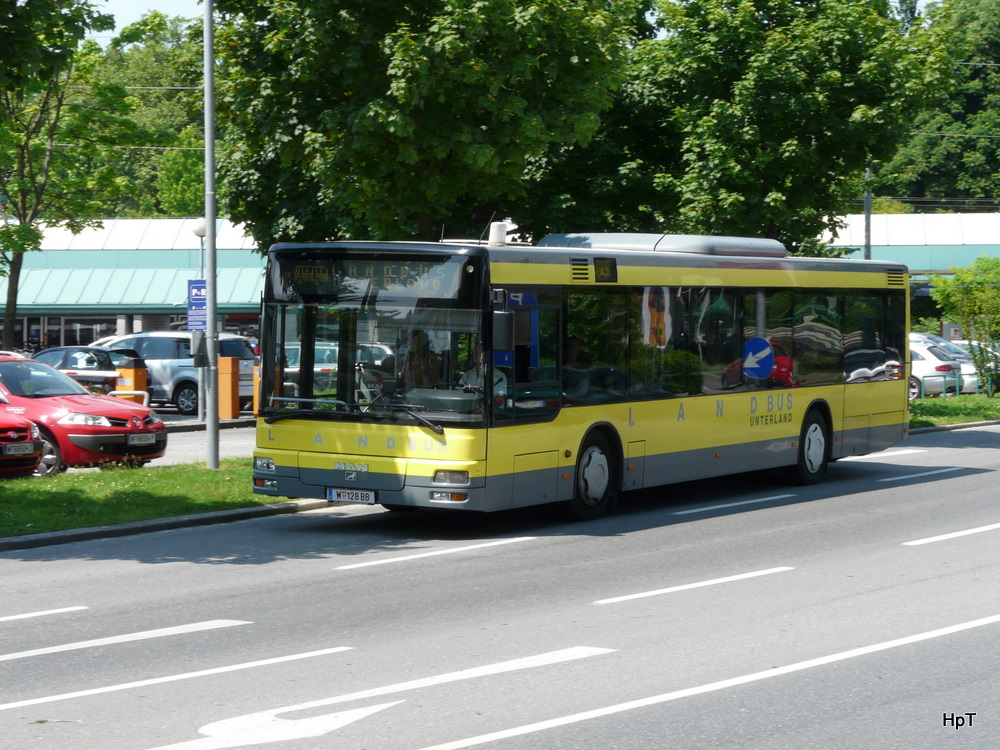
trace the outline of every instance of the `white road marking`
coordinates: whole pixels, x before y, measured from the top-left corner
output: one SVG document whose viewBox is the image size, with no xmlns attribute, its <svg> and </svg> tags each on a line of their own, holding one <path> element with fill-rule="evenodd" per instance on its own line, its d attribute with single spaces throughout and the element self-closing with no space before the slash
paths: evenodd
<svg viewBox="0 0 1000 750">
<path fill-rule="evenodd" d="M 335 647 L 327 649 L 221 667 L 126 683 L 13 702 L 0 705 L 0 710 L 4 710 L 108 693 L 172 682 L 214 675 L 320 656 L 351 650 L 352 647 Z"/>
<path fill-rule="evenodd" d="M 500 731 L 493 733 L 427 747 L 421 750 L 457 750 L 546 730 L 690 697 L 789 674 L 915 643 L 1000 622 L 1000 614 L 874 645 L 854 649 L 789 665 L 650 697 Z"/>
<path fill-rule="evenodd" d="M 215 620 L 186 625 L 140 632 L 86 641 L 71 643 L 62 645 L 0 655 L 0 662 L 87 648 L 189 633 L 240 625 L 253 624 L 245 621 L 225 620 Z"/>
<path fill-rule="evenodd" d="M 701 507 L 685 510 L 672 512 L 672 515 L 684 515 L 700 513 L 746 505 L 757 504 L 795 497 L 795 494 L 784 494 L 752 500 L 742 501 Z"/>
<path fill-rule="evenodd" d="M 881 482 L 888 482 L 905 481 L 919 478 L 962 470 L 966 467 L 950 467 L 946 468 L 912 474 L 903 475 L 895 477 L 883 478 L 876 481 Z"/>
<path fill-rule="evenodd" d="M 523 537 L 500 540 L 481 544 L 442 550 L 399 557 L 388 558 L 367 562 L 351 564 L 337 567 L 336 570 L 346 570 L 406 561 L 435 556 L 475 550 L 502 545 L 533 540 L 536 537 Z"/>
<path fill-rule="evenodd" d="M 4 616 L 0 617 L 0 622 L 38 617 L 83 610 L 89 609 L 85 606 L 75 606 L 63 608 L 41 611 L 16 615 Z"/>
<path fill-rule="evenodd" d="M 947 540 L 964 536 L 1000 529 L 1000 523 L 950 533 L 903 543 L 903 546 L 915 546 Z"/>
<path fill-rule="evenodd" d="M 203 726 L 199 731 L 207 736 L 203 738 L 160 747 L 153 750 L 220 750 L 322 736 L 377 712 L 403 702 L 402 700 L 378 705 L 296 720 L 278 719 L 269 712 L 244 716 Z"/>
<path fill-rule="evenodd" d="M 758 577 L 774 573 L 794 570 L 794 567 L 777 567 L 768 569 L 699 582 L 675 586 L 668 588 L 599 600 L 592 603 L 598 605 L 615 603 L 692 589 Z"/>
<path fill-rule="evenodd" d="M 877 460 L 887 458 L 893 458 L 899 456 L 913 454 L 926 453 L 926 449 L 904 449 L 890 452 L 885 452 L 875 453 L 859 456 L 851 456 L 840 459 L 840 461 L 854 461 Z"/>
<path fill-rule="evenodd" d="M 401 702 L 388 703 L 347 712 L 340 712 L 296 720 L 278 718 L 280 714 L 306 710 L 465 680 L 560 663 L 614 652 L 614 649 L 583 647 L 576 647 L 440 675 L 305 703 L 245 715 L 208 724 L 199 729 L 205 738 L 159 747 L 153 750 L 217 750 L 308 737 L 320 736 L 370 714 Z"/>
</svg>

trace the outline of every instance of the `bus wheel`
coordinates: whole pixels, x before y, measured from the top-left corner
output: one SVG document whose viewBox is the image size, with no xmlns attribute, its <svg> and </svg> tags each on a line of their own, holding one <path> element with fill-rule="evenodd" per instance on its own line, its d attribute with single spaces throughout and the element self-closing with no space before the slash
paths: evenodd
<svg viewBox="0 0 1000 750">
<path fill-rule="evenodd" d="M 791 476 L 795 482 L 806 485 L 818 483 L 825 474 L 829 460 L 829 435 L 826 421 L 817 411 L 813 410 L 807 414 L 802 427 L 799 441 L 797 463 L 791 467 Z"/>
<path fill-rule="evenodd" d="M 598 518 L 614 507 L 617 497 L 617 478 L 616 461 L 606 438 L 601 433 L 596 433 L 587 438 L 581 451 L 577 464 L 573 499 L 567 502 L 567 509 L 570 519 L 582 521 Z"/>
</svg>

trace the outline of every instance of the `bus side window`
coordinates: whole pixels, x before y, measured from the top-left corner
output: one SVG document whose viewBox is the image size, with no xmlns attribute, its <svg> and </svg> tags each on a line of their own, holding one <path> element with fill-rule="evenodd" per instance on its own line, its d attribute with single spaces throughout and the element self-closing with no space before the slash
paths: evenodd
<svg viewBox="0 0 1000 750">
<path fill-rule="evenodd" d="M 530 419 L 555 413 L 561 404 L 561 396 L 556 378 L 556 351 L 558 311 L 555 307 L 523 307 L 515 309 L 515 349 L 510 357 L 498 352 L 493 364 L 506 376 L 509 388 L 506 402 L 494 409 L 496 419 Z"/>
<path fill-rule="evenodd" d="M 565 335 L 562 358 L 561 383 L 565 405 L 580 405 L 624 401 L 628 395 L 629 291 L 622 288 L 582 288 L 566 290 L 564 307 Z"/>
</svg>

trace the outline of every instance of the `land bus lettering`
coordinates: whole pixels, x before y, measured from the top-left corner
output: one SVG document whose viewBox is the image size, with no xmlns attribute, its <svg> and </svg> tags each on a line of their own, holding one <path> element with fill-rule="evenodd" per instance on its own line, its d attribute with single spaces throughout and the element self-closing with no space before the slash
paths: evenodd
<svg viewBox="0 0 1000 750">
<path fill-rule="evenodd" d="M 777 394 L 768 394 L 764 403 L 764 409 L 767 414 L 776 411 L 791 411 L 793 407 L 793 393 L 779 393 Z M 757 414 L 761 406 L 760 399 L 756 396 L 750 396 L 750 415 Z"/>
<path fill-rule="evenodd" d="M 907 381 L 908 270 L 898 263 L 787 257 L 779 242 L 760 239 L 658 235 L 552 235 L 529 249 L 493 241 L 489 243 L 342 242 L 278 246 L 269 253 L 262 333 L 260 436 L 254 464 L 254 491 L 264 495 L 325 498 L 342 490 L 348 465 L 366 465 L 373 485 L 365 499 L 391 508 L 416 507 L 491 511 L 561 501 L 575 518 L 593 518 L 613 506 L 617 492 L 765 468 L 786 468 L 801 482 L 817 481 L 835 459 L 883 450 L 904 438 L 909 423 Z M 420 354 L 434 378 L 410 379 L 402 364 Z M 311 373 L 279 354 L 309 348 Z M 300 295 L 280 285 L 301 278 Z"/>
</svg>

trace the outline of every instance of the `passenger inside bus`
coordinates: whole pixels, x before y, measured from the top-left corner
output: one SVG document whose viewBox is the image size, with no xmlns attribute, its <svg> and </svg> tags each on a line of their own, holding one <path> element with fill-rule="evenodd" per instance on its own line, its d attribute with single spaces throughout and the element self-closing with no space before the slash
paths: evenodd
<svg viewBox="0 0 1000 750">
<path fill-rule="evenodd" d="M 414 330 L 409 333 L 407 349 L 403 357 L 399 375 L 402 380 L 405 389 L 420 388 L 433 388 L 440 382 L 441 370 L 440 361 L 430 346 L 430 340 L 426 332 L 419 330 Z"/>
</svg>

